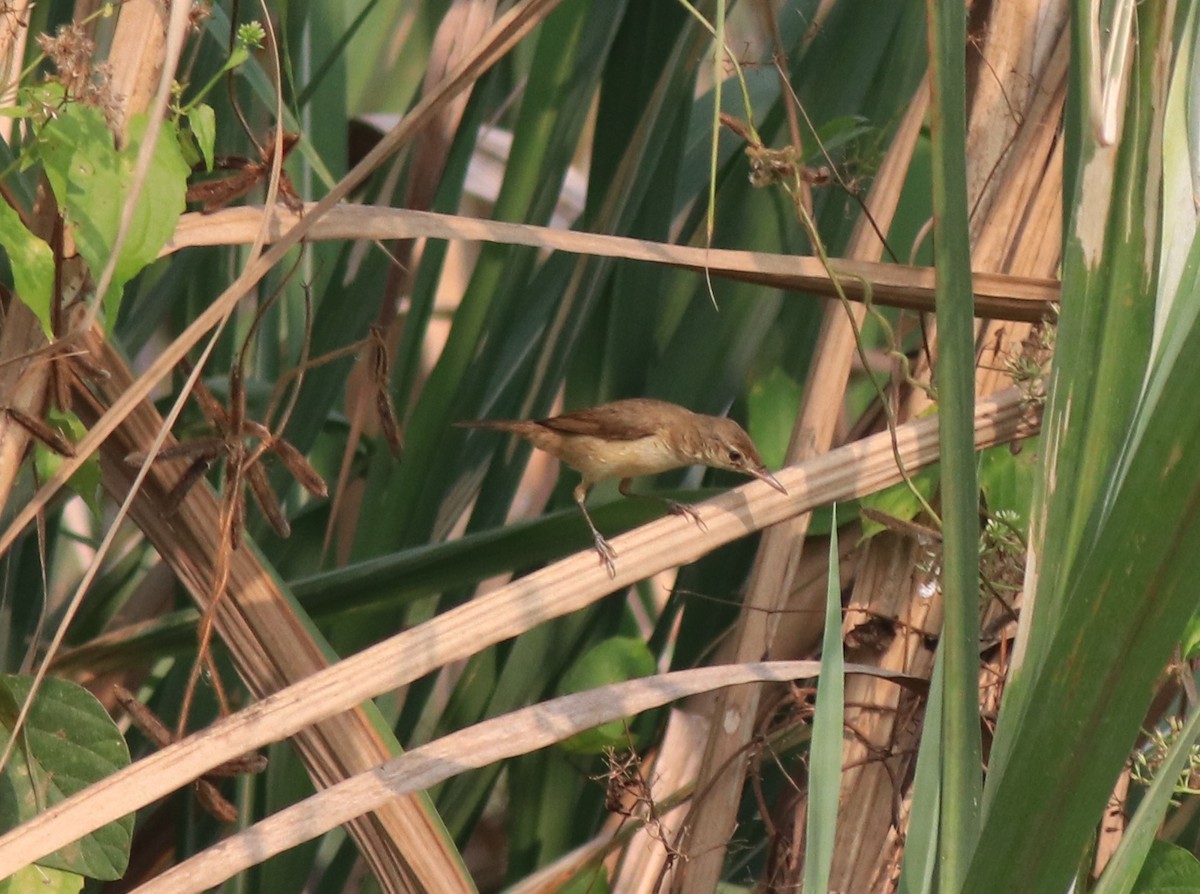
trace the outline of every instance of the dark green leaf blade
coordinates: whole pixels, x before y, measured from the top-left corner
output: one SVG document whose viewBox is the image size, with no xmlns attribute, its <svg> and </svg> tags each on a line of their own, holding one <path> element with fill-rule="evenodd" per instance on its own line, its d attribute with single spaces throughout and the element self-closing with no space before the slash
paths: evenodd
<svg viewBox="0 0 1200 894">
<path fill-rule="evenodd" d="M 91 694 L 74 683 L 46 677 L 22 730 L 0 787 L 0 827 L 10 829 L 130 763 L 125 740 L 105 710 Z M 104 880 L 120 878 L 127 866 L 134 818 L 130 814 L 38 862 L 43 865 Z M 0 678 L 0 727 L 6 736 L 11 735 L 18 710 L 30 691 L 30 677 L 7 675 Z"/>
</svg>

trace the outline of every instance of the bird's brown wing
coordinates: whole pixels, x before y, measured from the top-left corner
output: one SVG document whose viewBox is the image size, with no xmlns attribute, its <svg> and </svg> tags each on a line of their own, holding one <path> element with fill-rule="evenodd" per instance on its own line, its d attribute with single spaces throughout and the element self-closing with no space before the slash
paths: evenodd
<svg viewBox="0 0 1200 894">
<path fill-rule="evenodd" d="M 690 412 L 678 406 L 660 401 L 639 398 L 612 402 L 595 407 L 574 411 L 539 421 L 544 427 L 560 432 L 601 437 L 612 440 L 634 440 L 654 435 L 671 421 L 667 416 L 673 413 Z"/>
</svg>

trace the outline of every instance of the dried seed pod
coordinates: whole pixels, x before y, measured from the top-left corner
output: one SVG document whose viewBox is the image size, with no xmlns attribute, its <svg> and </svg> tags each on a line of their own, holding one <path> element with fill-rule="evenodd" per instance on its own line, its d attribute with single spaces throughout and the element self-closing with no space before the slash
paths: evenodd
<svg viewBox="0 0 1200 894">
<path fill-rule="evenodd" d="M 390 392 L 386 390 L 376 390 L 376 408 L 381 430 L 393 456 L 399 458 L 403 452 L 403 439 L 398 426 Z"/>
<path fill-rule="evenodd" d="M 217 453 L 215 452 L 200 455 L 192 462 L 168 493 L 164 502 L 164 513 L 168 516 L 174 515 L 178 510 L 184 499 L 193 486 L 203 478 L 216 460 Z"/>
<path fill-rule="evenodd" d="M 269 762 L 267 757 L 256 752 L 247 752 L 247 753 L 232 759 L 212 768 L 204 774 L 208 777 L 227 778 L 250 773 L 258 773 L 265 770 Z"/>
<path fill-rule="evenodd" d="M 290 525 L 277 498 L 271 488 L 266 473 L 260 464 L 255 463 L 246 468 L 246 475 L 255 500 L 263 514 L 279 536 L 285 538 L 289 537 L 291 532 Z"/>
<path fill-rule="evenodd" d="M 275 437 L 271 431 L 264 425 L 256 421 L 249 419 L 245 419 L 242 424 L 242 428 L 241 433 L 256 438 L 261 441 L 268 443 L 273 441 Z"/>
<path fill-rule="evenodd" d="M 41 419 L 16 408 L 9 407 L 4 409 L 10 418 L 29 433 L 33 437 L 51 450 L 63 457 L 73 458 L 77 455 L 74 445 L 63 436 L 61 432 Z"/>
<path fill-rule="evenodd" d="M 245 489 L 242 485 L 243 481 L 242 469 L 239 461 L 231 457 L 228 466 L 228 473 L 224 486 L 222 506 L 222 519 L 229 515 L 230 546 L 236 551 L 241 545 L 246 516 Z"/>
<path fill-rule="evenodd" d="M 236 430 L 231 427 L 230 413 L 226 409 L 216 398 L 208 387 L 202 381 L 196 380 L 192 393 L 200 407 L 203 414 L 213 427 L 222 433 L 228 434 Z"/>
<path fill-rule="evenodd" d="M 203 437 L 165 446 L 160 449 L 154 458 L 154 462 L 174 460 L 203 456 L 216 457 L 222 450 L 226 443 L 224 439 L 216 437 Z M 145 462 L 147 454 L 143 451 L 134 451 L 124 456 L 124 462 L 129 465 L 140 466 Z"/>
<path fill-rule="evenodd" d="M 221 823 L 231 824 L 237 821 L 239 817 L 239 813 L 235 805 L 223 796 L 215 785 L 202 776 L 195 781 L 194 789 L 197 802 L 202 808 Z"/>
<path fill-rule="evenodd" d="M 403 451 L 403 441 L 400 431 L 390 389 L 390 360 L 383 328 L 378 325 L 371 325 L 369 337 L 371 349 L 371 379 L 375 394 L 377 415 L 382 432 L 393 455 L 399 457 Z"/>
<path fill-rule="evenodd" d="M 95 382 L 108 381 L 111 377 L 110 371 L 93 360 L 89 351 L 85 348 L 80 348 L 64 355 L 82 376 Z"/>
<path fill-rule="evenodd" d="M 324 498 L 328 495 L 328 488 L 325 481 L 299 450 L 287 441 L 283 439 L 278 439 L 271 445 L 271 449 L 284 464 L 292 476 L 296 478 L 302 486 L 315 496 Z"/>
<path fill-rule="evenodd" d="M 54 398 L 54 405 L 64 412 L 71 412 L 73 405 L 73 400 L 71 388 L 71 375 L 66 365 L 60 362 L 53 362 L 50 368 L 51 387 Z"/>
<path fill-rule="evenodd" d="M 127 689 L 119 684 L 115 684 L 113 690 L 115 697 L 129 715 L 131 720 L 145 736 L 161 748 L 172 743 L 174 738 L 167 728 L 150 709 L 144 705 Z"/>
</svg>

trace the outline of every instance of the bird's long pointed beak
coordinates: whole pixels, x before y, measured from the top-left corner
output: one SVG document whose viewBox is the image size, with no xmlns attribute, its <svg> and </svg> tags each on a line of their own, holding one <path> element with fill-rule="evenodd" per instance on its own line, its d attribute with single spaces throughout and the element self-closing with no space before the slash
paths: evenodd
<svg viewBox="0 0 1200 894">
<path fill-rule="evenodd" d="M 788 493 L 785 487 L 767 470 L 763 469 L 754 472 L 754 476 L 767 483 L 782 494 L 786 496 Z"/>
</svg>

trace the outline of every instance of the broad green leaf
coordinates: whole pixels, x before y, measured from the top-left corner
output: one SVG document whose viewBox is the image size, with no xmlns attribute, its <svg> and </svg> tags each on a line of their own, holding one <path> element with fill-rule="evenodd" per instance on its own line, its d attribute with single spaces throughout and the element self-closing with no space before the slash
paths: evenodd
<svg viewBox="0 0 1200 894">
<path fill-rule="evenodd" d="M 216 124 L 215 113 L 212 107 L 206 104 L 202 104 L 191 110 L 188 116 L 188 122 L 189 128 L 195 139 L 203 159 L 206 171 L 212 171 L 214 160 L 214 151 L 216 136 Z"/>
<path fill-rule="evenodd" d="M 186 182 L 190 172 L 179 151 L 173 124 L 164 122 L 158 137 L 127 239 L 123 247 L 119 267 L 125 273 L 118 281 L 125 282 L 157 258 L 158 253 L 172 235 L 179 217 L 185 209 Z M 135 115 L 131 121 L 129 143 L 119 154 L 123 177 L 131 186 L 138 153 L 148 124 L 144 115 Z"/>
<path fill-rule="evenodd" d="M 818 148 L 812 151 L 807 161 L 812 165 L 818 167 L 826 163 L 826 153 L 833 155 L 837 150 L 871 134 L 875 129 L 866 118 L 856 115 L 848 115 L 826 121 L 816 129 L 819 140 Z"/>
<path fill-rule="evenodd" d="M 119 151 L 99 109 L 70 102 L 40 131 L 38 152 L 78 249 L 96 278 L 112 256 L 124 203 L 130 194 L 140 141 L 146 126 L 145 116 L 135 116 L 131 123 L 129 144 Z M 186 180 L 190 170 L 183 160 L 172 124 L 164 123 L 135 210 L 105 301 L 107 320 L 114 321 L 123 285 L 153 260 L 171 235 L 185 206 Z"/>
<path fill-rule="evenodd" d="M 82 498 L 96 519 L 102 519 L 101 494 L 102 478 L 98 453 L 92 453 L 68 480 L 68 487 Z M 57 429 L 72 443 L 78 443 L 87 433 L 86 428 L 74 413 L 51 409 L 47 415 L 46 423 Z M 47 480 L 56 473 L 62 462 L 62 456 L 38 442 L 35 454 L 39 480 Z"/>
<path fill-rule="evenodd" d="M 559 685 L 557 694 L 562 695 L 584 691 L 608 684 L 650 675 L 655 672 L 655 659 L 642 639 L 631 637 L 612 637 L 598 644 L 581 656 L 564 675 Z M 629 747 L 625 721 L 613 721 L 574 736 L 562 742 L 562 747 L 568 751 L 584 754 L 598 754 L 609 748 Z"/>
<path fill-rule="evenodd" d="M 986 501 L 988 511 L 994 515 L 999 512 L 1010 513 L 1020 518 L 1019 528 L 1027 532 L 1029 521 L 1029 508 L 1038 471 L 1039 439 L 1033 438 L 1020 443 L 1017 453 L 1008 445 L 996 447 L 983 451 L 979 458 L 979 485 Z"/>
<path fill-rule="evenodd" d="M 83 889 L 85 878 L 78 874 L 35 864 L 21 868 L 10 877 L 0 880 L 0 894 L 75 894 Z"/>
<path fill-rule="evenodd" d="M 1165 862 L 1155 846 L 1166 843 L 1155 840 L 1174 796 L 1179 779 L 1189 762 L 1200 727 L 1200 712 L 1193 711 L 1186 723 L 1178 731 L 1166 757 L 1157 768 L 1154 779 L 1128 825 L 1093 894 L 1126 894 L 1141 889 L 1142 877 L 1148 873 L 1153 874 L 1152 866 Z M 1192 879 L 1195 884 L 1200 866 L 1192 868 Z"/>
<path fill-rule="evenodd" d="M 1147 860 L 1132 889 L 1133 894 L 1190 894 L 1200 889 L 1200 861 L 1190 852 L 1170 842 L 1155 840 L 1152 844 Z"/>
<path fill-rule="evenodd" d="M 13 756 L 0 779 L 0 828 L 10 829 L 129 764 L 129 753 L 124 739 L 106 711 L 92 695 L 78 685 L 54 678 L 45 678 L 18 740 Z M 103 880 L 119 879 L 127 866 L 134 818 L 131 814 L 58 851 L 39 862 L 43 865 Z M 0 727 L 6 738 L 12 733 L 17 714 L 30 689 L 30 677 L 8 675 L 0 677 Z"/>
<path fill-rule="evenodd" d="M 749 408 L 748 423 L 749 432 L 768 468 L 778 468 L 784 461 L 797 409 L 802 404 L 803 388 L 780 367 L 776 366 L 750 388 L 748 399 Z"/>
<path fill-rule="evenodd" d="M 91 107 L 69 102 L 39 132 L 38 155 L 76 243 L 95 275 L 99 273 L 107 256 L 104 249 L 111 247 L 119 218 L 120 205 L 125 186 L 121 177 L 118 153 L 113 138 L 100 111 Z"/>
<path fill-rule="evenodd" d="M 912 486 L 903 481 L 879 491 L 865 496 L 859 501 L 862 508 L 874 509 L 905 522 L 913 520 L 923 509 L 921 502 L 913 492 L 914 488 L 926 501 L 931 499 L 938 482 L 939 470 L 937 466 L 932 466 L 910 476 Z M 866 540 L 887 529 L 885 525 L 861 516 L 862 539 Z"/>
<path fill-rule="evenodd" d="M 1200 614 L 1193 614 L 1185 628 L 1181 640 L 1182 661 L 1190 661 L 1200 655 Z"/>
<path fill-rule="evenodd" d="M 1041 673 L 1030 679 L 1029 705 L 1014 736 L 1004 779 L 997 784 L 971 880 L 972 891 L 1051 890 L 1066 880 L 1104 806 L 1113 781 L 1135 739 L 1157 676 L 1195 608 L 1195 580 L 1200 568 L 1192 544 L 1200 529 L 1195 509 L 1200 491 L 1200 471 L 1194 462 L 1180 461 L 1200 434 L 1193 411 L 1200 326 L 1192 326 L 1177 365 L 1157 371 L 1147 393 L 1157 397 L 1140 408 L 1132 428 L 1141 435 L 1129 445 L 1114 494 L 1090 513 L 1094 542 L 1075 562 L 1064 597 L 1061 619 L 1045 647 L 1046 660 Z M 1011 874 L 1002 883 L 994 875 L 1006 862 Z M 1063 844 L 1057 849 L 1044 849 L 1048 834 Z"/>
<path fill-rule="evenodd" d="M 53 253 L 48 245 L 28 230 L 15 210 L 6 202 L 0 201 L 0 244 L 7 255 L 13 274 L 13 283 L 18 297 L 37 317 L 48 337 L 52 337 L 51 307 L 54 281 Z"/>
</svg>

